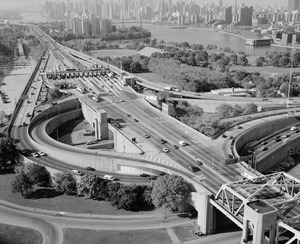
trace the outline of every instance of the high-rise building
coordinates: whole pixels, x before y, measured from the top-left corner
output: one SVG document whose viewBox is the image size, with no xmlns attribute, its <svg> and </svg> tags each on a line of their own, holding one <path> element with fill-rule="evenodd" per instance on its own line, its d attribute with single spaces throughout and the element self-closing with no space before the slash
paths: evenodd
<svg viewBox="0 0 300 244">
<path fill-rule="evenodd" d="M 225 8 L 225 12 L 224 16 L 225 14 L 225 20 L 224 18 L 225 24 L 231 24 L 233 19 L 232 8 L 231 6 L 227 8 Z"/>
<path fill-rule="evenodd" d="M 185 15 L 181 14 L 178 16 L 178 25 L 181 26 L 185 24 Z"/>
<path fill-rule="evenodd" d="M 299 10 L 300 4 L 299 5 L 300 1 L 300 0 L 288 0 L 288 11 L 290 12 L 295 10 Z"/>
<path fill-rule="evenodd" d="M 253 8 L 252 6 L 250 7 L 245 7 L 241 8 L 240 15 L 240 17 L 239 24 L 245 26 L 252 26 L 252 18 L 253 12 Z"/>
<path fill-rule="evenodd" d="M 112 27 L 111 20 L 105 19 L 101 19 L 100 22 L 100 33 L 103 34 L 110 33 L 112 31 Z"/>
</svg>

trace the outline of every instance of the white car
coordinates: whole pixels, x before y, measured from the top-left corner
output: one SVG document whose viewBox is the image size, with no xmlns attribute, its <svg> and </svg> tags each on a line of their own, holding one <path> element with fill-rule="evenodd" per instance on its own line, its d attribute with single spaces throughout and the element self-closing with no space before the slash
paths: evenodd
<svg viewBox="0 0 300 244">
<path fill-rule="evenodd" d="M 81 175 L 79 176 L 83 175 L 83 173 L 77 170 L 71 170 L 72 174 L 77 175 Z"/>
<path fill-rule="evenodd" d="M 36 158 L 39 157 L 39 154 L 35 152 L 31 153 L 31 157 L 32 156 Z"/>
<path fill-rule="evenodd" d="M 294 131 L 298 128 L 296 126 L 292 126 L 290 129 L 292 131 Z"/>
<path fill-rule="evenodd" d="M 167 148 L 163 148 L 163 151 L 166 153 L 170 152 L 169 151 L 169 149 Z"/>
<path fill-rule="evenodd" d="M 104 177 L 103 178 L 107 180 L 114 181 L 114 177 L 111 175 L 104 175 Z"/>
<path fill-rule="evenodd" d="M 47 156 L 47 154 L 41 151 L 40 151 L 37 153 L 41 156 Z"/>
</svg>

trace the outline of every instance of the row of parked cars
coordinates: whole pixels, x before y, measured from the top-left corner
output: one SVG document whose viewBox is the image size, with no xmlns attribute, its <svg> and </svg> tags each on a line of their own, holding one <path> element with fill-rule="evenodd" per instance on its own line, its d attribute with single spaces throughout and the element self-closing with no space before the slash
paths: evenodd
<svg viewBox="0 0 300 244">
<path fill-rule="evenodd" d="M 282 162 L 277 165 L 270 171 L 267 173 L 271 173 L 270 174 L 279 172 L 284 171 L 288 169 L 292 166 L 294 166 L 294 163 L 292 162 L 288 163 L 290 162 Z"/>
</svg>

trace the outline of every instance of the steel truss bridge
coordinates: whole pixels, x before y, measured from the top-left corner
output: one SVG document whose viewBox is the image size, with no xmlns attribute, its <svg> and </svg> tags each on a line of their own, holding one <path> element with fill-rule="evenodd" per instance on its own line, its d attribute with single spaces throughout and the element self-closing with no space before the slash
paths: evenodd
<svg viewBox="0 0 300 244">
<path fill-rule="evenodd" d="M 219 191 L 211 201 L 212 204 L 241 228 L 243 229 L 243 243 L 285 243 L 289 244 L 294 243 L 300 244 L 300 180 L 284 172 L 262 176 L 251 179 L 243 180 L 222 185 Z M 259 224 L 254 220 L 252 214 L 249 217 L 249 209 L 254 211 L 259 216 L 257 220 L 263 219 L 265 215 L 270 217 L 265 220 Z M 269 214 L 275 216 L 272 221 Z"/>
</svg>

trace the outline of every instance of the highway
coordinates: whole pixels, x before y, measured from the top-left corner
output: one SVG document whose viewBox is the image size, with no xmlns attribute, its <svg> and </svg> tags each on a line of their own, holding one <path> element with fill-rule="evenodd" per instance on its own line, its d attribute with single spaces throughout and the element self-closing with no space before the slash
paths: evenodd
<svg viewBox="0 0 300 244">
<path fill-rule="evenodd" d="M 109 117 L 122 121 L 123 130 L 129 129 L 137 136 L 137 140 L 149 144 L 155 150 L 151 151 L 145 150 L 145 154 L 133 158 L 128 153 L 106 152 L 98 152 L 99 156 L 104 157 L 135 161 L 141 161 L 150 165 L 159 165 L 167 171 L 178 173 L 189 179 L 194 183 L 216 195 L 222 185 L 229 182 L 236 181 L 236 177 L 245 170 L 240 164 L 224 165 L 224 160 L 228 158 L 228 151 L 231 143 L 230 139 L 216 141 L 209 138 L 171 117 L 164 115 L 145 101 L 143 95 L 137 94 L 131 87 L 123 86 L 118 78 L 110 78 L 106 76 L 97 75 L 92 77 L 70 78 L 69 82 L 81 84 L 86 87 L 88 94 L 74 94 L 81 99 L 87 101 L 94 106 L 105 110 Z M 41 145 L 68 153 L 95 155 L 95 151 L 78 148 L 55 141 L 45 133 L 45 127 L 53 117 L 44 110 L 48 106 L 42 106 L 42 112 L 47 116 L 30 127 L 22 123 L 29 124 L 36 102 L 38 89 L 31 86 L 27 94 L 29 98 L 24 100 L 11 131 L 11 137 L 22 140 L 18 143 L 19 150 L 37 151 L 31 139 Z M 39 70 L 51 70 L 58 66 L 54 58 L 58 58 L 60 67 L 68 67 L 72 65 L 78 69 L 94 64 L 104 65 L 104 63 L 94 59 L 90 61 L 78 58 L 81 54 L 56 44 L 36 28 L 33 28 L 38 34 L 41 41 L 47 44 L 51 54 L 51 59 L 47 67 L 41 66 Z M 35 158 L 29 155 L 29 159 L 46 166 L 59 170 L 68 171 L 72 170 L 75 166 L 63 162 L 54 155 L 49 154 L 48 156 Z M 126 183 L 130 182 L 146 184 L 151 182 L 136 175 L 116 174 L 117 178 Z M 272 139 L 273 135 L 269 138 L 263 138 L 267 143 L 269 152 L 278 149 L 280 145 Z M 94 102 L 88 95 L 99 94 L 106 91 L 109 95 L 101 97 L 100 102 Z M 151 161 L 153 157 L 160 157 L 166 161 L 175 162 L 174 164 L 164 165 Z M 261 150 L 261 142 L 257 143 L 255 150 L 258 157 L 263 157 L 266 152 Z M 197 166 L 202 171 L 194 172 L 189 172 L 189 166 Z M 182 140 L 186 141 L 188 146 L 181 146 L 178 142 Z M 95 174 L 102 176 L 108 172 L 95 171 Z M 85 172 L 84 168 L 91 165 L 83 163 L 80 169 Z M 34 87 L 42 86 L 42 81 L 35 82 Z M 197 165 L 196 159 L 202 160 L 203 166 Z M 161 151 L 164 147 L 169 149 L 168 154 Z M 289 137 L 293 139 L 300 134 L 294 133 Z M 65 113 L 58 109 L 56 116 Z M 161 144 L 160 139 L 167 140 L 166 144 Z M 38 80 L 39 72 L 33 80 Z M 145 138 L 143 134 L 148 134 L 150 138 Z M 175 150 L 174 145 L 180 147 Z M 46 82 L 56 82 L 50 80 Z M 180 167 L 175 167 L 176 163 Z M 42 65 L 46 65 L 44 61 Z"/>
</svg>

